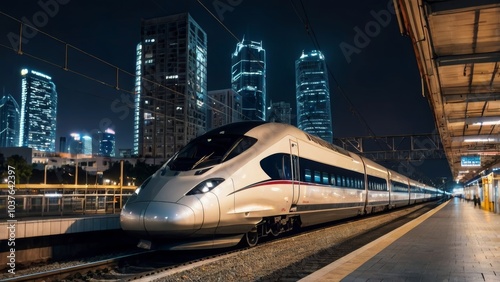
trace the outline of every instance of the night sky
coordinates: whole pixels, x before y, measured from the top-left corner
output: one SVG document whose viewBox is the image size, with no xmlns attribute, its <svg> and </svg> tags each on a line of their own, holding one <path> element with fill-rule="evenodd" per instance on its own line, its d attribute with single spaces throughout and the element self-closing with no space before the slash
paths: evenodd
<svg viewBox="0 0 500 282">
<path fill-rule="evenodd" d="M 290 102 L 295 114 L 295 62 L 304 50 L 316 49 L 304 25 L 306 15 L 331 71 L 330 82 L 334 137 L 365 136 L 370 134 L 354 113 L 358 112 L 377 136 L 432 133 L 435 129 L 432 113 L 426 98 L 422 96 L 420 77 L 410 39 L 400 34 L 396 17 L 392 7 L 392 0 L 327 1 L 313 0 L 303 1 L 305 15 L 300 1 L 228 0 L 203 0 L 202 2 L 236 37 L 263 42 L 267 58 L 267 100 Z M 70 48 L 68 63 L 70 68 L 92 78 L 61 70 L 65 62 L 65 42 L 127 72 L 134 74 L 136 45 L 140 40 L 140 20 L 185 12 L 189 12 L 208 35 L 208 90 L 230 88 L 230 57 L 236 46 L 237 40 L 195 0 L 96 1 L 56 0 L 22 1 L 1 1 L 0 11 L 19 20 L 24 18 L 44 32 L 64 42 L 59 42 L 41 33 L 27 34 L 23 46 L 23 51 L 50 63 L 24 55 L 19 55 L 11 49 L 12 33 L 19 33 L 19 24 L 0 13 L 0 86 L 10 93 L 20 102 L 20 70 L 24 67 L 32 68 L 51 76 L 57 88 L 58 98 L 57 136 L 67 136 L 74 131 L 91 132 L 111 126 L 116 130 L 117 148 L 132 148 L 133 107 L 132 94 L 134 77 L 119 73 L 119 87 L 126 91 L 118 91 L 97 81 L 116 85 L 116 73 L 114 68 Z M 38 2 L 49 3 L 48 13 Z M 352 101 L 352 108 L 345 97 Z"/>
</svg>

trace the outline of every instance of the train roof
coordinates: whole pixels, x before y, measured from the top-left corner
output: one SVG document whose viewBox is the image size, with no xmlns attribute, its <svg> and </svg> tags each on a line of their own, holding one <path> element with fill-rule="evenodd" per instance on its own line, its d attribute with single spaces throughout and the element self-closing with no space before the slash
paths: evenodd
<svg viewBox="0 0 500 282">
<path fill-rule="evenodd" d="M 263 124 L 269 123 L 270 122 L 260 121 L 241 121 L 243 122 L 238 122 L 227 124 L 209 131 L 204 134 L 207 135 L 231 134 L 243 135 L 252 129 Z"/>
</svg>

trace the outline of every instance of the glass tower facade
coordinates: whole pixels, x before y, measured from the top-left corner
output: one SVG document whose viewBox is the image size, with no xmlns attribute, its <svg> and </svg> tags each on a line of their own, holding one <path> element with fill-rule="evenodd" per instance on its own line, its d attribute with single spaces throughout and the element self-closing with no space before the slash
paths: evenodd
<svg viewBox="0 0 500 282">
<path fill-rule="evenodd" d="M 132 150 L 133 155 L 138 156 L 140 151 L 139 147 L 141 143 L 140 140 L 140 127 L 141 121 L 140 117 L 141 89 L 141 81 L 142 73 L 141 69 L 142 63 L 142 45 L 139 43 L 136 48 L 136 63 L 135 76 L 136 74 L 135 83 L 135 94 L 134 101 L 135 107 L 134 116 L 133 139 L 133 152 Z"/>
<path fill-rule="evenodd" d="M 290 105 L 290 103 L 284 102 L 283 101 L 274 103 L 271 101 L 271 105 L 268 112 L 268 121 L 272 122 L 276 122 L 288 124 L 291 124 L 291 115 L 292 109 Z"/>
<path fill-rule="evenodd" d="M 107 129 L 104 133 L 102 133 L 101 139 L 99 143 L 99 153 L 101 156 L 110 157 L 114 157 L 115 155 L 115 133 L 116 132 L 111 129 Z"/>
<path fill-rule="evenodd" d="M 300 58 L 295 62 L 296 78 L 297 127 L 315 136 L 317 136 L 330 143 L 333 141 L 333 131 L 332 129 L 330 97 L 328 77 L 324 56 L 320 51 L 313 50 L 308 53 L 303 52 Z"/>
<path fill-rule="evenodd" d="M 231 77 L 232 89 L 242 96 L 242 107 L 243 119 L 248 120 L 266 120 L 266 58 L 265 51 L 262 47 L 262 42 L 251 41 L 243 39 L 242 42 L 237 43 L 236 49 L 232 55 L 232 62 Z"/>
<path fill-rule="evenodd" d="M 79 133 L 72 133 L 70 134 L 71 138 L 69 148 L 68 147 L 68 152 L 73 155 L 82 154 L 83 154 L 83 142 Z"/>
<path fill-rule="evenodd" d="M 18 103 L 15 100 L 10 94 L 4 94 L 0 100 L 0 147 L 17 147 L 19 140 L 19 123 L 20 111 Z"/>
<path fill-rule="evenodd" d="M 238 93 L 231 89 L 224 89 L 218 90 L 208 91 L 209 104 L 210 106 L 208 112 L 209 121 L 208 119 L 207 129 L 212 129 L 231 123 L 241 121 L 242 112 L 241 111 L 241 97 Z"/>
<path fill-rule="evenodd" d="M 22 81 L 22 96 L 20 124 L 19 147 L 23 146 L 32 148 L 36 150 L 50 152 L 55 152 L 56 129 L 57 97 L 56 87 L 51 77 L 42 73 L 32 70 L 24 69 L 21 71 Z"/>
<path fill-rule="evenodd" d="M 207 115 L 207 35 L 188 13 L 184 13 L 165 17 L 143 20 L 141 28 L 141 69 L 139 114 L 138 135 L 138 155 L 165 159 L 171 156 L 195 137 L 205 132 Z"/>
</svg>

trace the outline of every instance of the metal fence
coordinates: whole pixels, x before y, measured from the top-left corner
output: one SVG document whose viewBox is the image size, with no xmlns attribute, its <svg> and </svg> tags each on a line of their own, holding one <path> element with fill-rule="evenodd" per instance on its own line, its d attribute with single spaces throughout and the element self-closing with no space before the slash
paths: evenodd
<svg viewBox="0 0 500 282">
<path fill-rule="evenodd" d="M 85 214 L 107 214 L 118 213 L 136 188 L 129 186 L 124 187 L 116 186 L 97 186 L 89 187 L 85 186 L 83 187 L 47 187 L 43 189 L 35 188 L 16 189 L 15 194 L 9 194 L 7 189 L 0 189 L 0 218 L 11 218 L 47 216 L 80 215 Z"/>
</svg>

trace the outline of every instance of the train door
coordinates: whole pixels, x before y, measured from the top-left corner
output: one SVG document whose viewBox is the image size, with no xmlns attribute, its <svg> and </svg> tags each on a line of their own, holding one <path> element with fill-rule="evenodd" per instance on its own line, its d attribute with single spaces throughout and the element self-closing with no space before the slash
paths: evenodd
<svg viewBox="0 0 500 282">
<path fill-rule="evenodd" d="M 290 165 L 292 189 L 293 191 L 292 205 L 296 205 L 298 203 L 300 196 L 300 184 L 299 155 L 299 151 L 298 144 L 295 140 L 290 140 Z"/>
</svg>

